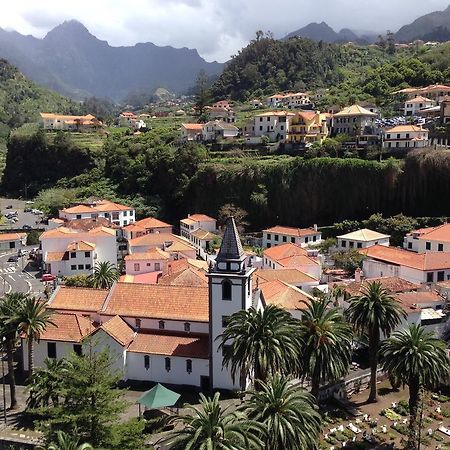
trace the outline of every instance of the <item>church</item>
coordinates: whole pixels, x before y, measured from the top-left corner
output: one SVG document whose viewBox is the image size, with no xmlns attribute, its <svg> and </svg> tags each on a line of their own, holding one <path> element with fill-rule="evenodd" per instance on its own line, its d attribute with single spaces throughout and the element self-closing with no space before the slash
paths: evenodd
<svg viewBox="0 0 450 450">
<path fill-rule="evenodd" d="M 193 386 L 203 390 L 214 389 L 237 390 L 246 388 L 250 380 L 240 378 L 233 379 L 229 370 L 222 365 L 221 335 L 229 317 L 240 310 L 263 307 L 263 300 L 259 289 L 254 289 L 252 281 L 253 268 L 245 265 L 246 258 L 234 219 L 228 218 L 221 246 L 216 258 L 210 265 L 206 276 L 208 281 L 206 286 L 117 283 L 109 290 L 58 286 L 48 302 L 47 308 L 55 313 L 52 319 L 56 326 L 49 325 L 35 345 L 34 359 L 36 368 L 42 366 L 46 358 L 63 358 L 74 352 L 81 354 L 89 344 L 97 351 L 108 347 L 114 359 L 114 369 L 122 375 L 124 381 L 141 382 L 155 382 L 177 385 Z M 27 351 L 23 351 L 23 368 L 28 371 Z M 24 341 L 22 347 L 27 348 Z"/>
</svg>

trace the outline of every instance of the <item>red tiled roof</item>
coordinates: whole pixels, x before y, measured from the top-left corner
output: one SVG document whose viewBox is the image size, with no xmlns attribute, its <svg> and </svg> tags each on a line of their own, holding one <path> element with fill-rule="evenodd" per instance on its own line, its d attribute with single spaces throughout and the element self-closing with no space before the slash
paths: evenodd
<svg viewBox="0 0 450 450">
<path fill-rule="evenodd" d="M 170 259 L 170 255 L 166 252 L 158 248 L 152 248 L 145 252 L 140 252 L 129 254 L 125 256 L 125 261 L 132 261 L 153 260 L 166 260 Z"/>
<path fill-rule="evenodd" d="M 308 251 L 298 245 L 290 243 L 286 243 L 269 248 L 264 250 L 264 256 L 273 260 L 277 261 L 284 258 L 301 255 L 306 256 Z"/>
<path fill-rule="evenodd" d="M 444 242 L 450 242 L 450 223 L 446 223 L 439 226 L 424 229 L 420 230 L 416 230 L 420 233 L 419 239 L 424 240 L 430 240 Z"/>
<path fill-rule="evenodd" d="M 94 327 L 89 320 L 81 315 L 67 313 L 65 314 L 55 314 L 51 317 L 51 321 L 57 326 L 48 325 L 43 333 L 41 333 L 40 339 L 48 341 L 60 341 L 80 343 L 84 337 L 90 333 Z"/>
<path fill-rule="evenodd" d="M 25 233 L 0 233 L 0 242 L 11 241 L 21 240 L 25 238 L 26 238 L 27 234 Z"/>
<path fill-rule="evenodd" d="M 142 317 L 175 320 L 182 320 L 204 322 L 208 322 L 209 318 L 209 312 L 208 289 L 205 287 L 188 287 L 165 285 L 152 285 L 128 283 L 119 283 L 113 286 L 103 309 L 102 313 L 106 315 L 116 315 L 134 317 Z"/>
<path fill-rule="evenodd" d="M 135 333 L 133 329 L 121 318 L 119 316 L 115 316 L 109 320 L 101 325 L 99 328 L 103 330 L 114 339 L 123 346 L 127 347 L 132 341 L 134 337 Z"/>
<path fill-rule="evenodd" d="M 344 286 L 345 290 L 351 295 L 356 295 L 362 293 L 362 288 L 373 282 L 380 282 L 383 288 L 387 290 L 392 293 L 396 293 L 412 291 L 419 289 L 420 285 L 413 283 L 399 277 L 378 277 L 374 278 L 367 278 L 360 282 L 353 281 L 348 284 Z M 338 285 L 342 285 L 342 283 L 335 283 Z"/>
<path fill-rule="evenodd" d="M 441 296 L 435 292 L 431 291 L 423 291 L 421 292 L 409 292 L 399 293 L 395 296 L 402 305 L 403 309 L 407 312 L 413 310 L 421 309 L 431 304 L 444 304 L 445 302 Z"/>
<path fill-rule="evenodd" d="M 309 295 L 297 288 L 281 281 L 277 280 L 273 280 L 258 285 L 262 292 L 264 300 L 267 305 L 271 304 L 280 306 L 285 309 L 290 310 L 300 309 L 305 310 L 313 298 Z"/>
<path fill-rule="evenodd" d="M 284 258 L 283 258 L 276 260 L 277 263 L 283 267 L 290 268 L 301 266 L 304 266 L 319 265 L 319 262 L 307 256 L 301 255 L 296 255 Z"/>
<path fill-rule="evenodd" d="M 313 235 L 320 234 L 320 232 L 315 230 L 312 228 L 308 228 L 304 229 L 291 227 L 279 226 L 275 226 L 264 230 L 262 231 L 269 233 L 282 234 L 292 236 L 301 237 Z"/>
<path fill-rule="evenodd" d="M 131 225 L 136 225 L 141 227 L 145 229 L 162 228 L 168 228 L 173 226 L 156 218 L 152 217 L 148 217 L 140 220 Z M 124 228 L 127 229 L 127 227 Z"/>
<path fill-rule="evenodd" d="M 158 271 L 153 272 L 145 273 L 133 275 L 122 275 L 119 280 L 119 282 L 124 283 L 147 284 L 157 284 L 158 280 L 162 273 L 162 272 Z"/>
<path fill-rule="evenodd" d="M 317 281 L 315 278 L 295 268 L 289 268 L 285 269 L 257 269 L 254 274 L 255 280 L 259 280 L 259 284 L 268 281 L 277 280 L 293 285 L 302 283 L 307 282 L 312 282 Z"/>
<path fill-rule="evenodd" d="M 191 214 L 188 218 L 195 221 L 216 221 L 216 219 L 204 214 Z"/>
<path fill-rule="evenodd" d="M 169 274 L 169 273 L 164 275 L 158 280 L 158 284 L 166 285 L 181 286 L 185 286 L 208 287 L 208 280 L 205 271 L 191 267 L 187 267 L 186 269 Z"/>
<path fill-rule="evenodd" d="M 207 359 L 209 356 L 209 339 L 204 336 L 200 337 L 190 336 L 188 337 L 172 335 L 165 335 L 153 333 L 137 333 L 137 334 L 128 349 L 129 352 L 163 355 L 166 356 L 175 356 L 189 358 Z"/>
<path fill-rule="evenodd" d="M 49 308 L 57 310 L 64 310 L 86 312 L 98 312 L 102 307 L 109 291 L 106 289 L 102 289 L 82 288 L 74 287 L 58 286 L 58 287 L 53 294 L 49 302 L 48 307 Z"/>
</svg>

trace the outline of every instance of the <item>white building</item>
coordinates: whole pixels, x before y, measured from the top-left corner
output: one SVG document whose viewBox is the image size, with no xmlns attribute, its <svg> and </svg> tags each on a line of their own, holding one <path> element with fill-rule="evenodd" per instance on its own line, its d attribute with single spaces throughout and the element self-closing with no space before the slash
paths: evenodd
<svg viewBox="0 0 450 450">
<path fill-rule="evenodd" d="M 285 243 L 292 243 L 300 246 L 305 247 L 311 244 L 317 244 L 321 242 L 321 234 L 316 225 L 314 227 L 305 229 L 299 228 L 280 226 L 276 226 L 263 230 L 263 248 L 268 248 Z"/>
<path fill-rule="evenodd" d="M 286 111 L 271 111 L 269 112 L 259 114 L 252 118 L 246 126 L 244 130 L 245 135 L 250 138 L 261 138 L 266 135 L 270 142 L 274 142 L 285 141 L 289 130 L 289 120 L 296 114 Z"/>
<path fill-rule="evenodd" d="M 390 236 L 372 230 L 366 229 L 361 229 L 356 231 L 348 233 L 343 235 L 337 236 L 337 249 L 341 251 L 349 250 L 354 249 L 358 249 L 367 248 L 374 245 L 378 245 L 389 246 L 390 242 L 389 243 Z"/>
<path fill-rule="evenodd" d="M 202 136 L 203 124 L 191 123 L 182 123 L 180 128 L 181 134 L 181 139 L 184 141 L 197 141 L 201 140 Z"/>
<path fill-rule="evenodd" d="M 397 248 L 376 245 L 360 251 L 367 255 L 363 262 L 363 272 L 365 276 L 369 278 L 382 277 L 399 277 L 411 282 L 420 284 L 440 282 L 450 280 L 450 254 L 445 252 L 435 252 L 417 253 Z"/>
<path fill-rule="evenodd" d="M 450 224 L 447 223 L 439 226 L 414 230 L 406 235 L 404 241 L 404 249 L 411 250 L 420 253 L 424 253 L 430 251 L 450 253 Z"/>
<path fill-rule="evenodd" d="M 135 275 L 152 272 L 160 272 L 165 273 L 167 270 L 167 265 L 171 258 L 170 254 L 158 248 L 154 248 L 145 252 L 139 253 L 133 253 L 125 256 L 125 265 L 126 275 Z"/>
<path fill-rule="evenodd" d="M 239 129 L 235 126 L 229 123 L 222 121 L 217 120 L 213 120 L 208 122 L 203 125 L 202 132 L 202 138 L 204 141 L 211 142 L 216 141 L 222 139 L 226 139 L 233 138 L 237 137 L 239 133 Z"/>
<path fill-rule="evenodd" d="M 422 148 L 428 146 L 429 142 L 428 135 L 428 130 L 414 125 L 398 125 L 398 126 L 385 130 L 383 137 L 383 148 Z"/>
<path fill-rule="evenodd" d="M 312 107 L 312 103 L 307 93 L 298 92 L 294 93 L 290 93 L 286 94 L 282 102 L 286 106 L 290 109 L 309 109 Z"/>
<path fill-rule="evenodd" d="M 271 96 L 270 96 L 266 99 L 266 103 L 268 107 L 273 108 L 277 108 L 281 106 L 285 97 L 284 94 L 275 94 Z"/>
<path fill-rule="evenodd" d="M 40 113 L 41 120 L 41 124 L 44 130 L 49 131 L 94 131 L 103 126 L 102 122 L 100 121 L 94 116 L 90 114 L 82 116 L 63 115 L 50 113 Z"/>
<path fill-rule="evenodd" d="M 180 220 L 180 234 L 187 239 L 190 239 L 190 235 L 195 231 L 200 229 L 211 233 L 217 233 L 217 223 L 216 219 L 204 214 L 189 214 L 187 218 Z"/>
<path fill-rule="evenodd" d="M 0 233 L 0 251 L 13 251 L 20 250 L 25 244 L 26 246 L 27 233 Z"/>
<path fill-rule="evenodd" d="M 404 116 L 416 116 L 420 110 L 434 106 L 435 102 L 432 100 L 422 96 L 417 96 L 416 98 L 410 99 L 405 102 L 404 109 Z"/>
<path fill-rule="evenodd" d="M 103 227 L 94 228 L 88 231 L 79 231 L 60 226 L 59 228 L 47 230 L 39 238 L 41 243 L 44 267 L 45 271 L 56 276 L 67 276 L 93 273 L 94 268 L 97 263 L 108 262 L 114 266 L 117 265 L 116 233 L 114 229 Z"/>
<path fill-rule="evenodd" d="M 129 240 L 146 234 L 153 233 L 172 233 L 173 230 L 171 225 L 153 217 L 148 217 L 132 223 L 124 227 L 123 228 L 123 236 Z"/>
<path fill-rule="evenodd" d="M 106 218 L 112 223 L 121 227 L 122 227 L 135 222 L 135 212 L 134 208 L 126 206 L 106 200 L 100 200 L 87 204 L 79 204 L 59 211 L 59 218 L 66 220 L 83 219 L 91 218 L 94 219 L 101 217 Z"/>
</svg>

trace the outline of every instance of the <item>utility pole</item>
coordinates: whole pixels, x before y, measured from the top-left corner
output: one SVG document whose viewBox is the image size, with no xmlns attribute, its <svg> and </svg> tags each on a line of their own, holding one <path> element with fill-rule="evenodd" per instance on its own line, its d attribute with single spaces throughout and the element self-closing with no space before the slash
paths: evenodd
<svg viewBox="0 0 450 450">
<path fill-rule="evenodd" d="M 2 346 L 1 357 L 2 377 L 2 384 L 3 404 L 3 415 L 5 426 L 7 423 L 6 402 L 6 395 L 5 380 L 4 359 L 4 351 L 3 345 Z M 3 338 L 3 342 L 1 343 L 4 344 L 5 338 Z"/>
</svg>

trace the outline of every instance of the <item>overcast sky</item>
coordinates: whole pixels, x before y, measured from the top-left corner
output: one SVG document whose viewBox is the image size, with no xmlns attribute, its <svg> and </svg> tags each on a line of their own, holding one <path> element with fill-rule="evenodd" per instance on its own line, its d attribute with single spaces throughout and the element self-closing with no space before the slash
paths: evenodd
<svg viewBox="0 0 450 450">
<path fill-rule="evenodd" d="M 273 31 L 275 37 L 281 37 L 313 21 L 319 22 L 324 21 L 337 30 L 344 27 L 356 30 L 371 30 L 382 33 L 388 29 L 395 31 L 401 26 L 428 12 L 445 9 L 449 4 L 450 0 L 169 0 L 79 0 L 68 2 L 57 0 L 4 0 L 1 6 L 0 27 L 39 37 L 43 37 L 52 28 L 65 20 L 76 19 L 83 23 L 91 33 L 115 46 L 124 45 L 133 45 L 138 42 L 152 42 L 158 45 L 195 48 L 208 61 L 217 60 L 223 62 L 248 43 L 258 29 Z"/>
</svg>

